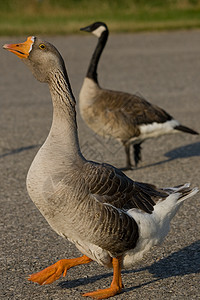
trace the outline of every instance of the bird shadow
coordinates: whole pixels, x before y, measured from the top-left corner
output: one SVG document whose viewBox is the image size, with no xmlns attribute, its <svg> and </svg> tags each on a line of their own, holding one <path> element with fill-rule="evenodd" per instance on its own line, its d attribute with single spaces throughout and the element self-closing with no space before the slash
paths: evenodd
<svg viewBox="0 0 200 300">
<path fill-rule="evenodd" d="M 163 155 L 168 158 L 166 159 L 152 164 L 144 165 L 146 166 L 136 167 L 138 168 L 133 167 L 131 170 L 135 170 L 134 171 L 147 168 L 150 167 L 164 164 L 177 159 L 180 158 L 188 158 L 198 156 L 200 156 L 200 142 L 195 142 L 197 143 L 194 143 L 179 147 L 169 151 Z M 124 168 L 121 168 L 122 171 L 127 171 L 131 169 Z"/>
<path fill-rule="evenodd" d="M 187 158 L 196 156 L 200 156 L 200 142 L 196 142 L 196 143 L 189 144 L 181 147 L 176 148 L 166 153 L 165 154 L 166 157 L 171 160 L 179 158 Z"/>
<path fill-rule="evenodd" d="M 0 154 L 0 159 L 5 157 L 8 156 L 20 153 L 21 152 L 25 151 L 39 147 L 39 145 L 31 145 L 29 146 L 21 147 L 14 149 L 11 150 L 2 154 Z"/>
<path fill-rule="evenodd" d="M 149 266 L 146 266 L 142 268 L 138 268 L 131 270 L 123 270 L 121 274 L 136 274 L 145 271 L 147 271 L 153 275 L 154 279 L 143 283 L 139 285 L 124 289 L 123 291 L 126 292 L 137 289 L 157 281 L 175 276 L 183 276 L 187 274 L 195 274 L 200 273 L 200 239 L 190 245 L 179 250 L 155 262 Z M 112 278 L 113 273 L 109 271 L 109 273 L 93 276 L 85 278 L 81 278 L 69 281 L 65 281 L 58 284 L 62 289 L 66 289 L 73 288 L 83 285 L 96 282 L 98 280 L 104 279 L 110 277 Z"/>
<path fill-rule="evenodd" d="M 166 257 L 154 262 L 152 265 L 141 268 L 135 270 L 131 270 L 121 271 L 125 274 L 130 274 L 145 271 L 147 271 L 153 275 L 154 279 L 136 286 L 124 289 L 126 292 L 140 288 L 147 285 L 164 279 L 173 277 L 178 276 L 182 276 L 190 274 L 196 274 L 200 273 L 200 239 L 190 245 L 179 250 L 173 253 Z"/>
</svg>

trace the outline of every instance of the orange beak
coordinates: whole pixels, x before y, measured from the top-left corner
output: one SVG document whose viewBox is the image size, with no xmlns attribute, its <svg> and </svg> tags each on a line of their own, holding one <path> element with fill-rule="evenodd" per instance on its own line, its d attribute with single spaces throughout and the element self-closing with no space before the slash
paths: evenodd
<svg viewBox="0 0 200 300">
<path fill-rule="evenodd" d="M 24 43 L 12 44 L 6 44 L 2 47 L 5 49 L 6 49 L 11 52 L 15 54 L 20 58 L 28 58 L 29 54 L 32 49 L 32 46 L 34 42 L 34 38 L 35 37 L 31 36 L 27 38 L 27 39 Z"/>
</svg>

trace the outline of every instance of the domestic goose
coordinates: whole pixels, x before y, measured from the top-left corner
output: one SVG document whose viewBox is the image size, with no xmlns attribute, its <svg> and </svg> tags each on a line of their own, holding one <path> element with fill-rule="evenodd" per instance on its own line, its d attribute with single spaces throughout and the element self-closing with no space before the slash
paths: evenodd
<svg viewBox="0 0 200 300">
<path fill-rule="evenodd" d="M 166 134 L 180 132 L 180 131 L 192 134 L 199 134 L 195 131 L 182 125 L 170 115 L 161 108 L 146 101 L 143 97 L 123 92 L 110 90 L 101 88 L 98 81 L 97 69 L 100 57 L 108 39 L 109 31 L 107 25 L 102 22 L 96 22 L 86 27 L 80 29 L 83 31 L 90 32 L 98 38 L 98 42 L 91 59 L 87 73 L 80 91 L 79 102 L 80 114 L 87 125 L 96 133 L 104 137 L 111 137 L 120 141 L 124 145 L 126 156 L 126 168 L 131 170 L 132 166 L 130 155 L 130 150 L 132 144 L 133 146 L 135 164 L 136 168 L 138 163 L 141 159 L 141 144 L 144 140 Z"/>
<path fill-rule="evenodd" d="M 43 285 L 49 284 L 58 279 L 61 275 L 65 276 L 68 269 L 77 265 L 89 263 L 93 260 L 104 266 L 113 268 L 113 280 L 109 288 L 86 293 L 82 296 L 87 296 L 97 299 L 106 299 L 120 292 L 123 287 L 121 275 L 121 268 L 133 267 L 135 262 L 142 258 L 143 254 L 153 246 L 161 242 L 168 233 L 171 220 L 184 200 L 196 194 L 199 188 L 191 189 L 188 184 L 162 189 L 147 183 L 134 182 L 121 171 L 109 164 L 101 164 L 86 160 L 81 153 L 78 138 L 76 118 L 75 101 L 70 84 L 64 62 L 60 54 L 53 45 L 34 36 L 30 36 L 24 43 L 4 45 L 4 49 L 14 53 L 28 65 L 36 79 L 42 82 L 48 83 L 53 103 L 53 118 L 51 128 L 47 138 L 35 157 L 28 172 L 27 179 L 27 190 L 31 198 L 49 224 L 58 234 L 74 243 L 83 255 L 79 258 L 63 259 L 37 273 L 30 275 L 29 280 Z"/>
</svg>

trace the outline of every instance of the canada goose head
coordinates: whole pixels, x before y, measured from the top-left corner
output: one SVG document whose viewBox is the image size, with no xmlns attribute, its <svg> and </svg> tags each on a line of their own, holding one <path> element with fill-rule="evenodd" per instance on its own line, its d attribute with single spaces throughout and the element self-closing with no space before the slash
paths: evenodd
<svg viewBox="0 0 200 300">
<path fill-rule="evenodd" d="M 80 29 L 82 31 L 90 32 L 99 38 L 102 36 L 103 32 L 105 32 L 108 36 L 108 28 L 106 24 L 102 22 L 96 22 L 90 25 Z"/>
<path fill-rule="evenodd" d="M 39 38 L 33 36 L 29 36 L 26 41 L 22 43 L 12 44 L 4 44 L 3 48 L 17 55 L 21 59 L 22 59 L 24 63 L 28 65 L 36 79 L 42 82 L 49 82 L 53 72 L 56 69 L 61 69 L 65 74 L 65 67 L 64 62 L 60 54 L 56 48 L 51 44 L 49 42 L 43 41 Z"/>
</svg>

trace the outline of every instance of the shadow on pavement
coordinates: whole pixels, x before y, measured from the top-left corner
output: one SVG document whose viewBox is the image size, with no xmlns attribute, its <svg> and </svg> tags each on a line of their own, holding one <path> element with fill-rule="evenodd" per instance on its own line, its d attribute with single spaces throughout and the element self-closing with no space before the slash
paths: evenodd
<svg viewBox="0 0 200 300">
<path fill-rule="evenodd" d="M 191 144 L 177 148 L 174 149 L 166 153 L 165 154 L 166 157 L 169 157 L 170 160 L 178 158 L 186 158 L 196 156 L 200 156 L 200 142 L 196 142 L 196 143 Z"/>
<path fill-rule="evenodd" d="M 149 266 L 135 270 L 125 271 L 121 273 L 134 273 L 148 270 L 156 279 L 143 283 L 140 285 L 124 289 L 127 292 L 142 287 L 157 281 L 176 276 L 183 276 L 189 274 L 195 274 L 200 273 L 200 239 L 190 245 L 156 262 Z"/>
<path fill-rule="evenodd" d="M 5 153 L 1 154 L 0 155 L 0 159 L 7 156 L 20 153 L 21 152 L 29 150 L 35 148 L 39 147 L 41 145 L 29 145 L 31 146 L 22 147 L 15 149 L 13 149 Z"/>
<path fill-rule="evenodd" d="M 178 251 L 173 253 L 167 257 L 162 259 L 148 267 L 148 271 L 156 277 L 160 279 L 168 278 L 174 276 L 182 276 L 187 274 L 191 274 L 200 273 L 200 240 L 198 240 L 190 245 Z"/>
<path fill-rule="evenodd" d="M 166 153 L 165 154 L 166 157 L 168 157 L 168 159 L 158 162 L 144 166 L 133 168 L 134 171 L 141 169 L 143 169 L 154 166 L 161 165 L 168 162 L 172 161 L 179 158 L 187 158 L 196 156 L 200 156 L 200 142 L 196 142 L 196 143 L 186 145 L 186 146 L 179 147 L 172 150 Z M 122 169 L 120 170 L 126 171 L 126 169 Z"/>
</svg>

